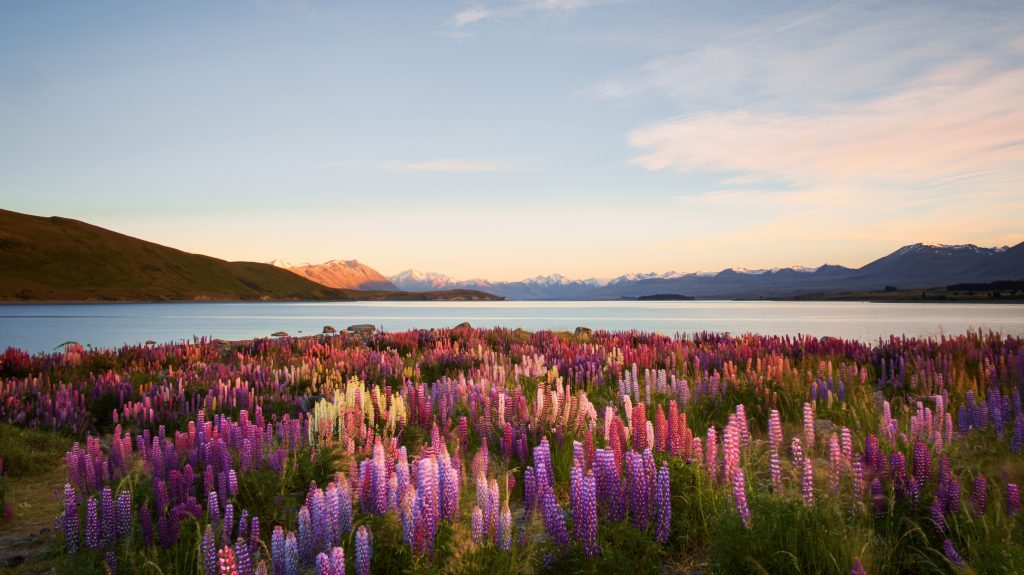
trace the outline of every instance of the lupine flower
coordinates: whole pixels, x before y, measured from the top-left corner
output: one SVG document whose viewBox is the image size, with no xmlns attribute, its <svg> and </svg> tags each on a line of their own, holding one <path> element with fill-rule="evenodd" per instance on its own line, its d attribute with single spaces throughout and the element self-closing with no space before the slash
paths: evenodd
<svg viewBox="0 0 1024 575">
<path fill-rule="evenodd" d="M 814 406 L 809 402 L 805 402 L 803 408 L 803 417 L 804 439 L 805 446 L 809 451 L 813 452 L 815 441 L 814 412 Z"/>
<path fill-rule="evenodd" d="M 811 458 L 808 457 L 803 459 L 802 486 L 802 494 L 804 502 L 807 507 L 813 506 L 814 502 L 814 473 L 813 462 Z"/>
<path fill-rule="evenodd" d="M 668 540 L 671 524 L 672 513 L 669 469 L 666 463 L 663 463 L 657 474 L 655 492 L 656 529 L 655 536 L 655 540 L 663 542 Z"/>
<path fill-rule="evenodd" d="M 984 515 L 986 509 L 988 492 L 987 480 L 985 476 L 980 474 L 975 478 L 974 489 L 972 495 L 972 500 L 976 510 L 979 515 Z"/>
<path fill-rule="evenodd" d="M 851 568 L 850 575 L 867 575 L 866 571 L 862 565 L 859 557 L 855 557 Z"/>
<path fill-rule="evenodd" d="M 372 534 L 366 526 L 362 524 L 357 531 L 355 540 L 356 564 L 356 575 L 369 575 L 371 563 L 372 551 Z"/>
<path fill-rule="evenodd" d="M 124 490 L 118 493 L 116 508 L 117 517 L 116 524 L 116 534 L 118 539 L 124 540 L 130 534 L 132 525 L 131 491 Z"/>
<path fill-rule="evenodd" d="M 286 536 L 284 548 L 284 575 L 299 575 L 299 548 L 298 543 L 293 532 L 288 532 Z"/>
<path fill-rule="evenodd" d="M 79 538 L 79 530 L 78 501 L 76 492 L 74 488 L 70 483 L 66 483 L 64 488 L 65 498 L 65 508 L 62 527 L 64 533 L 65 543 L 65 548 L 68 553 L 74 553 L 78 550 Z"/>
<path fill-rule="evenodd" d="M 333 570 L 328 557 L 325 553 L 321 552 L 317 554 L 315 563 L 316 575 L 333 575 Z"/>
<path fill-rule="evenodd" d="M 249 549 L 248 542 L 244 539 L 240 537 L 236 540 L 233 550 L 236 558 L 237 568 L 240 575 L 252 575 L 252 558 Z"/>
<path fill-rule="evenodd" d="M 965 564 L 964 560 L 956 550 L 951 539 L 946 539 L 943 543 L 944 552 L 950 562 L 957 566 L 961 566 Z"/>
<path fill-rule="evenodd" d="M 751 516 L 745 492 L 745 478 L 742 468 L 737 467 L 733 477 L 733 492 L 736 506 L 741 522 L 745 528 L 749 529 L 751 524 Z"/>
<path fill-rule="evenodd" d="M 1015 483 L 1007 483 L 1006 489 L 1007 503 L 1007 512 L 1010 516 L 1014 516 L 1020 513 L 1021 507 L 1021 500 L 1019 486 Z"/>
<path fill-rule="evenodd" d="M 304 566 L 311 565 L 314 557 L 314 536 L 312 523 L 308 507 L 304 505 L 300 509 L 298 515 L 298 536 L 299 558 L 300 564 Z"/>
<path fill-rule="evenodd" d="M 275 526 L 271 536 L 271 559 L 274 575 L 285 575 L 286 571 L 285 564 L 285 535 L 282 525 Z"/>
<path fill-rule="evenodd" d="M 237 567 L 235 555 L 231 547 L 225 545 L 218 553 L 219 575 L 239 575 Z"/>
<path fill-rule="evenodd" d="M 945 533 L 946 529 L 946 525 L 944 513 L 945 507 L 942 502 L 940 497 L 936 496 L 931 505 L 931 518 L 937 532 L 940 533 Z"/>
<path fill-rule="evenodd" d="M 330 554 L 330 561 L 332 573 L 335 575 L 345 575 L 345 560 L 344 549 L 341 547 L 333 547 Z"/>
<path fill-rule="evenodd" d="M 545 526 L 547 533 L 551 540 L 557 547 L 564 548 L 568 546 L 569 540 L 568 532 L 566 527 L 562 509 L 557 502 L 553 490 L 549 485 L 541 488 L 540 504 L 542 508 Z"/>
<path fill-rule="evenodd" d="M 876 517 L 881 517 L 885 511 L 886 501 L 881 480 L 877 477 L 872 480 L 871 489 L 872 501 Z"/>
<path fill-rule="evenodd" d="M 480 543 L 483 539 L 484 524 L 483 515 L 481 509 L 478 505 L 474 505 L 471 515 L 471 537 L 474 543 Z"/>
<path fill-rule="evenodd" d="M 86 548 L 92 550 L 97 550 L 100 546 L 100 541 L 98 507 L 97 501 L 94 497 L 90 497 L 87 501 L 86 514 L 86 520 L 85 543 Z"/>
<path fill-rule="evenodd" d="M 217 550 L 213 528 L 210 524 L 206 525 L 201 543 L 202 561 L 206 575 L 218 575 L 218 561 Z"/>
<path fill-rule="evenodd" d="M 503 504 L 503 505 L 499 521 L 499 532 L 501 536 L 499 544 L 500 548 L 504 551 L 509 551 L 511 546 L 512 536 L 511 514 L 507 498 Z M 594 522 L 596 527 L 596 516 Z"/>
</svg>

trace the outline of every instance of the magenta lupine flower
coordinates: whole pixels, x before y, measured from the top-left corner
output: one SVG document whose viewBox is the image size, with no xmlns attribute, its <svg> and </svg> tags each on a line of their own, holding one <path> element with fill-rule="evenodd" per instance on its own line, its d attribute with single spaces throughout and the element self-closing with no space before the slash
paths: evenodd
<svg viewBox="0 0 1024 575">
<path fill-rule="evenodd" d="M 987 480 L 983 474 L 979 474 L 975 479 L 974 488 L 972 495 L 973 504 L 979 515 L 984 515 L 986 509 L 988 493 Z"/>
<path fill-rule="evenodd" d="M 66 551 L 69 553 L 74 553 L 78 550 L 79 538 L 79 530 L 78 501 L 75 489 L 70 483 L 66 483 L 64 488 L 65 500 L 65 509 L 63 519 L 62 527 L 64 534 Z"/>
<path fill-rule="evenodd" d="M 345 560 L 344 549 L 341 547 L 333 547 L 330 554 L 330 562 L 333 575 L 345 575 Z"/>
<path fill-rule="evenodd" d="M 946 539 L 943 543 L 944 553 L 950 562 L 957 566 L 962 566 L 965 564 L 964 560 L 956 550 L 951 539 Z"/>
<path fill-rule="evenodd" d="M 807 507 L 813 506 L 814 502 L 814 473 L 813 462 L 811 458 L 808 457 L 803 459 L 802 486 L 802 494 L 804 502 Z"/>
<path fill-rule="evenodd" d="M 714 426 L 708 427 L 705 446 L 706 468 L 707 473 L 712 483 L 717 482 L 718 456 L 718 449 L 717 436 Z"/>
<path fill-rule="evenodd" d="M 270 554 L 271 552 L 271 559 L 274 575 L 285 575 L 286 571 L 285 564 L 285 534 L 282 526 L 277 525 L 272 532 Z"/>
<path fill-rule="evenodd" d="M 809 452 L 813 452 L 814 446 L 815 445 L 814 408 L 810 402 L 805 402 L 803 408 L 804 444 Z"/>
<path fill-rule="evenodd" d="M 213 527 L 208 523 L 203 534 L 201 545 L 202 559 L 205 575 L 218 575 L 217 549 Z"/>
<path fill-rule="evenodd" d="M 98 507 L 97 501 L 94 497 L 90 497 L 87 501 L 85 539 L 85 545 L 87 549 L 96 550 L 100 548 L 100 541 Z"/>
<path fill-rule="evenodd" d="M 1007 512 L 1010 516 L 1014 516 L 1020 513 L 1021 507 L 1021 499 L 1019 487 L 1016 483 L 1007 483 L 1006 489 L 1007 505 Z"/>
<path fill-rule="evenodd" d="M 867 575 L 866 571 L 862 565 L 859 557 L 855 557 L 851 568 L 850 575 Z"/>
<path fill-rule="evenodd" d="M 853 490 L 855 499 L 859 501 L 863 497 L 864 491 L 864 483 L 863 466 L 862 462 L 859 458 L 852 461 L 853 472 Z"/>
<path fill-rule="evenodd" d="M 842 465 L 842 458 L 840 444 L 837 436 L 834 432 L 830 437 L 829 442 L 829 464 L 830 468 L 829 483 L 830 490 L 836 494 L 839 490 L 841 481 Z"/>
<path fill-rule="evenodd" d="M 657 474 L 655 492 L 656 531 L 655 536 L 656 540 L 662 542 L 667 541 L 669 536 L 671 524 L 672 513 L 671 500 L 670 479 L 669 470 L 667 464 L 663 462 Z"/>
<path fill-rule="evenodd" d="M 284 575 L 299 575 L 299 550 L 298 543 L 293 532 L 287 532 L 284 549 Z"/>
<path fill-rule="evenodd" d="M 804 458 L 804 454 L 801 441 L 798 437 L 793 437 L 791 444 L 792 467 L 799 472 L 802 472 Z"/>
<path fill-rule="evenodd" d="M 751 524 L 751 516 L 745 492 L 745 477 L 742 468 L 737 467 L 733 476 L 733 490 L 736 507 L 742 524 L 745 528 L 749 529 Z"/>
<path fill-rule="evenodd" d="M 356 566 L 356 575 L 369 575 L 371 566 L 372 548 L 372 534 L 366 526 L 362 524 L 357 531 L 355 540 Z"/>
<path fill-rule="evenodd" d="M 542 508 L 546 530 L 550 538 L 554 545 L 560 548 L 564 548 L 568 546 L 569 542 L 569 537 L 562 510 L 555 497 L 553 490 L 550 486 L 546 485 L 541 488 L 540 504 Z"/>
<path fill-rule="evenodd" d="M 473 542 L 478 544 L 483 540 L 484 522 L 482 510 L 477 504 L 473 508 L 471 515 L 471 535 Z"/>
<path fill-rule="evenodd" d="M 237 538 L 233 550 L 235 555 L 238 572 L 239 575 L 252 575 L 252 562 L 248 544 L 246 540 L 242 538 Z"/>
<path fill-rule="evenodd" d="M 769 454 L 769 465 L 770 477 L 773 491 L 777 493 L 782 492 L 782 481 L 779 455 L 777 451 L 772 450 Z"/>
<path fill-rule="evenodd" d="M 768 437 L 771 451 L 776 452 L 782 450 L 783 434 L 781 423 L 781 419 L 778 410 L 772 409 L 770 412 L 768 424 Z"/>
<path fill-rule="evenodd" d="M 219 571 L 220 575 L 239 575 L 236 559 L 233 551 L 230 546 L 224 546 L 218 553 Z"/>
</svg>

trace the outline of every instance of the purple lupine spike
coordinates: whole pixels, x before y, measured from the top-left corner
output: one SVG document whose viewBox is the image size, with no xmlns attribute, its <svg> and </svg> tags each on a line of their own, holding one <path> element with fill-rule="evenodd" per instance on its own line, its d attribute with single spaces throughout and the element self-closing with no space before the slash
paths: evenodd
<svg viewBox="0 0 1024 575">
<path fill-rule="evenodd" d="M 355 543 L 356 563 L 356 575 L 369 575 L 371 566 L 372 548 L 372 534 L 365 525 L 361 525 L 357 531 Z"/>
<path fill-rule="evenodd" d="M 252 575 L 252 559 L 249 550 L 248 542 L 244 538 L 240 537 L 236 539 L 233 550 L 235 555 L 238 575 Z"/>
<path fill-rule="evenodd" d="M 545 527 L 550 538 L 555 545 L 560 548 L 564 548 L 568 546 L 569 538 L 562 510 L 558 504 L 554 494 L 553 490 L 549 485 L 540 487 L 541 493 L 541 499 L 540 503 L 543 511 Z"/>
<path fill-rule="evenodd" d="M 108 573 L 115 574 L 118 572 L 117 561 L 116 555 L 111 551 L 107 551 L 104 556 L 104 565 Z"/>
<path fill-rule="evenodd" d="M 328 557 L 325 553 L 321 552 L 317 554 L 315 563 L 316 575 L 333 575 L 333 570 Z"/>
<path fill-rule="evenodd" d="M 253 516 L 250 523 L 249 540 L 250 554 L 256 555 L 260 547 L 260 524 L 258 516 Z"/>
<path fill-rule="evenodd" d="M 974 484 L 974 488 L 972 494 L 972 501 L 976 510 L 979 515 L 984 515 L 987 504 L 988 492 L 987 479 L 983 474 L 979 474 L 976 478 Z"/>
<path fill-rule="evenodd" d="M 145 504 L 139 507 L 139 525 L 143 543 L 146 547 L 152 545 L 153 539 L 153 533 L 152 516 L 148 504 Z"/>
<path fill-rule="evenodd" d="M 734 470 L 733 478 L 733 486 L 734 498 L 738 514 L 744 527 L 749 529 L 751 524 L 751 516 L 745 490 L 745 477 L 742 468 L 738 467 Z"/>
<path fill-rule="evenodd" d="M 298 515 L 298 532 L 299 560 L 301 565 L 306 566 L 311 565 L 314 557 L 314 533 L 309 508 L 304 505 L 300 508 Z"/>
<path fill-rule="evenodd" d="M 225 505 L 224 520 L 221 529 L 221 542 L 222 546 L 229 546 L 233 538 L 234 518 L 234 505 L 230 502 Z"/>
<path fill-rule="evenodd" d="M 64 488 L 65 500 L 65 509 L 63 517 L 62 525 L 65 541 L 65 548 L 68 553 L 74 553 L 78 550 L 79 540 L 79 530 L 78 503 L 77 494 L 74 488 L 70 483 L 66 483 Z"/>
<path fill-rule="evenodd" d="M 946 532 L 946 525 L 944 513 L 945 508 L 940 497 L 936 496 L 931 505 L 931 518 L 937 532 L 941 534 Z"/>
<path fill-rule="evenodd" d="M 506 499 L 503 505 L 499 521 L 499 530 L 501 534 L 501 539 L 499 543 L 500 548 L 504 551 L 509 551 L 511 547 L 512 535 L 511 512 L 510 512 L 508 500 Z M 593 520 L 596 527 L 596 515 Z"/>
<path fill-rule="evenodd" d="M 585 525 L 580 538 L 586 556 L 592 556 L 598 553 L 599 549 L 597 545 L 597 530 L 598 526 L 597 515 L 596 490 L 596 480 L 592 471 L 588 470 L 583 477 L 582 486 L 581 503 L 583 508 L 582 519 Z"/>
<path fill-rule="evenodd" d="M 202 559 L 205 575 L 218 575 L 217 552 L 214 531 L 213 527 L 209 524 L 206 525 L 201 543 Z"/>
<path fill-rule="evenodd" d="M 656 529 L 655 538 L 657 541 L 664 542 L 668 540 L 671 524 L 672 513 L 671 500 L 670 477 L 669 470 L 667 465 L 664 461 L 657 474 L 656 483 L 655 509 L 656 513 Z"/>
<path fill-rule="evenodd" d="M 802 487 L 802 495 L 805 506 L 810 507 L 814 506 L 814 473 L 813 462 L 810 457 L 803 458 Z"/>
<path fill-rule="evenodd" d="M 333 575 L 345 575 L 345 558 L 344 549 L 341 547 L 333 547 L 330 554 L 330 564 Z"/>
<path fill-rule="evenodd" d="M 97 501 L 93 496 L 87 499 L 86 514 L 85 545 L 87 549 L 96 550 L 100 548 L 100 541 L 98 507 Z"/>
<path fill-rule="evenodd" d="M 117 539 L 122 540 L 127 539 L 131 532 L 132 524 L 132 515 L 131 492 L 127 490 L 123 490 L 118 494 L 116 506 L 117 519 L 116 523 Z"/>
<path fill-rule="evenodd" d="M 101 495 L 100 505 L 101 531 L 101 546 L 105 548 L 112 546 L 116 538 L 116 514 L 112 489 L 108 486 L 103 488 Z"/>
<path fill-rule="evenodd" d="M 957 566 L 962 566 L 966 563 L 964 560 L 956 550 L 951 539 L 945 539 L 943 545 L 944 553 L 950 562 Z"/>
<path fill-rule="evenodd" d="M 871 493 L 873 506 L 876 517 L 881 517 L 885 511 L 886 503 L 886 498 L 884 494 L 883 487 L 881 480 L 877 477 L 872 480 L 871 487 Z"/>
<path fill-rule="evenodd" d="M 1020 513 L 1021 507 L 1021 499 L 1019 487 L 1016 483 L 1007 483 L 1006 489 L 1007 505 L 1007 514 L 1011 516 L 1015 516 Z"/>
<path fill-rule="evenodd" d="M 338 521 L 340 533 L 349 533 L 352 529 L 353 507 L 351 493 L 351 488 L 347 479 L 343 475 L 338 479 Z"/>
<path fill-rule="evenodd" d="M 851 568 L 850 575 L 868 575 L 862 564 L 859 557 L 855 557 Z"/>
<path fill-rule="evenodd" d="M 282 526 L 276 524 L 271 536 L 271 546 L 270 550 L 271 556 L 271 562 L 273 569 L 275 575 L 286 575 L 285 558 L 285 534 Z"/>
<path fill-rule="evenodd" d="M 216 491 L 208 491 L 207 507 L 208 515 L 210 523 L 216 527 L 220 521 L 220 508 L 219 499 Z"/>
<path fill-rule="evenodd" d="M 473 542 L 478 544 L 483 541 L 484 522 L 482 510 L 478 505 L 474 505 L 471 515 L 471 537 Z"/>
<path fill-rule="evenodd" d="M 299 550 L 298 543 L 293 532 L 287 532 L 284 548 L 284 575 L 299 575 Z"/>
</svg>

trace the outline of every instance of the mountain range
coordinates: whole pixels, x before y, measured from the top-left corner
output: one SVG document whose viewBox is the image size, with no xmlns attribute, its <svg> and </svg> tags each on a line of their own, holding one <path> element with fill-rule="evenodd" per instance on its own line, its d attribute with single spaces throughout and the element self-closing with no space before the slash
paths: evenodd
<svg viewBox="0 0 1024 575">
<path fill-rule="evenodd" d="M 388 278 L 398 288 L 410 291 L 426 291 L 458 288 L 475 289 L 516 300 L 607 300 L 666 294 L 675 294 L 707 299 L 785 298 L 815 293 L 868 291 L 896 287 L 902 289 L 935 287 L 958 283 L 1024 279 L 1024 243 L 1011 247 L 989 248 L 972 245 L 941 245 L 919 243 L 906 246 L 858 268 L 827 264 L 817 267 L 794 267 L 752 270 L 728 268 L 717 272 L 667 273 L 644 273 L 624 275 L 609 279 L 569 279 L 557 274 L 507 282 L 493 282 L 479 279 L 457 280 L 438 273 L 407 270 Z"/>
<path fill-rule="evenodd" d="M 302 276 L 265 263 L 227 261 L 203 255 L 189 253 L 132 237 L 76 220 L 58 217 L 41 217 L 0 209 L 0 301 L 60 301 L 303 300 L 339 301 L 384 300 L 498 299 L 488 294 L 462 289 L 418 293 L 387 290 L 358 290 L 329 287 Z"/>
<path fill-rule="evenodd" d="M 361 290 L 400 290 L 397 286 L 381 274 L 372 268 L 355 260 L 332 260 L 319 264 L 293 264 L 279 260 L 272 260 L 270 264 L 287 270 L 318 283 L 333 288 Z M 434 291 L 432 290 L 413 290 L 417 291 Z"/>
</svg>

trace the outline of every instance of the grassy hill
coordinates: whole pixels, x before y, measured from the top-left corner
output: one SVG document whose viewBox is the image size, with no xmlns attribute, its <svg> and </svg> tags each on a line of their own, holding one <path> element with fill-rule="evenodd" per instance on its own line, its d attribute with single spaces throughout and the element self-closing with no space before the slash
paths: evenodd
<svg viewBox="0 0 1024 575">
<path fill-rule="evenodd" d="M 436 294 L 383 291 L 361 291 L 329 288 L 272 265 L 252 262 L 230 262 L 207 256 L 189 253 L 145 241 L 72 219 L 57 217 L 40 217 L 0 209 L 0 300 L 15 301 L 261 300 L 347 300 L 498 299 L 485 293 L 471 290 L 457 290 Z"/>
</svg>

